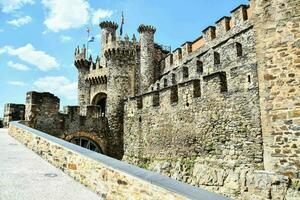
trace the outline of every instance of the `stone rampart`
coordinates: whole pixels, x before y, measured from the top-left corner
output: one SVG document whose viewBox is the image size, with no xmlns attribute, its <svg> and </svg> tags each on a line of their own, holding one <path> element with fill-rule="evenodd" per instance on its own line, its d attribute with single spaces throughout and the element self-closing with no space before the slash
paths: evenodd
<svg viewBox="0 0 300 200">
<path fill-rule="evenodd" d="M 98 194 L 101 198 L 110 200 L 125 199 L 137 199 L 178 200 L 192 199 L 199 200 L 224 200 L 228 198 L 215 194 L 206 191 L 174 180 L 128 164 L 88 150 L 51 136 L 47 134 L 30 128 L 17 122 L 10 123 L 9 134 L 15 138 L 49 162 L 55 166 L 61 169 L 67 174 L 72 177 Z"/>
<path fill-rule="evenodd" d="M 4 127 L 8 127 L 9 123 L 9 122 L 14 121 L 24 120 L 25 114 L 25 105 L 23 104 L 19 104 L 7 103 L 9 104 L 5 104 L 4 108 L 4 112 L 3 125 Z"/>
<path fill-rule="evenodd" d="M 108 155 L 112 155 L 115 150 L 109 145 L 112 140 L 108 133 L 108 125 L 107 118 L 101 116 L 101 111 L 99 106 L 66 106 L 64 109 L 64 113 L 59 112 L 59 98 L 50 93 L 28 92 L 26 100 L 26 114 L 25 121 L 27 125 L 38 130 L 44 131 L 51 135 L 70 141 L 77 137 L 83 137 L 88 138 L 92 140 L 97 144 L 104 154 Z"/>
<path fill-rule="evenodd" d="M 226 16 L 222 18 L 216 22 L 215 26 L 210 26 L 203 30 L 203 35 L 192 42 L 186 42 L 180 47 L 174 50 L 172 53 L 168 54 L 164 61 L 163 69 L 163 73 L 166 73 L 171 70 L 187 62 L 193 58 L 205 52 L 210 48 L 215 48 L 228 40 L 234 39 L 237 35 L 241 34 L 252 26 L 248 19 L 252 16 L 251 11 L 250 13 L 251 8 L 245 5 L 241 5 L 235 9 L 231 13 L 231 17 Z"/>
</svg>

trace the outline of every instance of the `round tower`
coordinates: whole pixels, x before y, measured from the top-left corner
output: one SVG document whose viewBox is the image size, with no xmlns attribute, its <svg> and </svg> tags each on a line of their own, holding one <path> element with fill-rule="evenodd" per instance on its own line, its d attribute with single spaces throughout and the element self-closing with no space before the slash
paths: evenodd
<svg viewBox="0 0 300 200">
<path fill-rule="evenodd" d="M 92 61 L 86 59 L 86 48 L 84 44 L 82 49 L 81 50 L 78 46 L 75 50 L 75 59 L 74 64 L 78 70 L 78 102 L 79 106 L 85 106 L 90 104 L 90 85 L 89 83 L 85 81 L 85 77 L 89 72 L 89 68 L 91 64 Z"/>
<path fill-rule="evenodd" d="M 154 74 L 155 66 L 154 61 L 155 57 L 154 36 L 156 30 L 153 26 L 145 25 L 140 25 L 138 29 L 138 31 L 140 34 L 140 92 L 142 93 L 146 92 L 150 85 L 154 83 Z"/>
<path fill-rule="evenodd" d="M 115 40 L 116 36 L 116 31 L 118 27 L 118 24 L 114 22 L 108 21 L 104 21 L 99 24 L 99 25 L 101 28 L 101 49 L 103 53 L 105 48 L 105 47 L 107 43 L 108 43 L 110 38 L 114 40 Z"/>
<path fill-rule="evenodd" d="M 124 105 L 124 101 L 128 96 L 133 95 L 133 89 L 132 84 L 134 75 L 135 53 L 134 49 L 130 48 L 118 48 L 116 49 L 109 49 L 105 51 L 105 56 L 107 60 L 108 71 L 107 90 L 108 95 L 107 98 L 107 115 L 111 137 L 111 144 L 110 142 L 111 150 L 111 156 L 116 158 L 121 159 L 123 155 L 123 127 Z"/>
</svg>

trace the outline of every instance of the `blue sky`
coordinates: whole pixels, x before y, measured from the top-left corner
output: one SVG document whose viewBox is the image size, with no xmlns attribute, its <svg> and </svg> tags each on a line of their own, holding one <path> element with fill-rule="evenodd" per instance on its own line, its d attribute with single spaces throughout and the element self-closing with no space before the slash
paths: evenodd
<svg viewBox="0 0 300 200">
<path fill-rule="evenodd" d="M 60 97 L 62 105 L 77 105 L 77 99 L 77 72 L 73 64 L 75 46 L 86 43 L 87 37 L 86 28 L 90 26 L 96 41 L 89 46 L 94 57 L 99 53 L 100 40 L 99 36 L 100 30 L 97 22 L 105 20 L 110 20 L 120 23 L 121 13 L 124 12 L 125 21 L 124 32 L 130 35 L 134 33 L 138 36 L 136 29 L 141 23 L 153 25 L 157 28 L 156 36 L 156 42 L 170 46 L 174 49 L 186 41 L 192 41 L 201 35 L 202 30 L 216 21 L 223 16 L 230 15 L 230 11 L 240 4 L 247 4 L 249 0 L 129 0 L 0 0 L 0 116 L 3 116 L 3 107 L 5 103 L 24 103 L 26 92 L 31 91 L 49 91 Z"/>
</svg>

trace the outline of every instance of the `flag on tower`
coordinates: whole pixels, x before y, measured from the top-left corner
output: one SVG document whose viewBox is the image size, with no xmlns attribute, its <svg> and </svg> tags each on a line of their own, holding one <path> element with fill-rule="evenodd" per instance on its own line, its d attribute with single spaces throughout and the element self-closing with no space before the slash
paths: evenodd
<svg viewBox="0 0 300 200">
<path fill-rule="evenodd" d="M 94 38 L 95 39 L 93 36 L 89 38 L 88 41 L 89 42 L 94 42 Z"/>
<path fill-rule="evenodd" d="M 88 42 L 87 40 L 88 44 L 90 42 L 94 42 L 95 37 L 94 39 L 93 35 L 91 38 L 90 35 L 90 34 L 92 30 L 91 30 L 88 26 L 86 30 L 88 34 Z"/>
<path fill-rule="evenodd" d="M 123 34 L 123 30 L 124 20 L 124 16 L 122 11 L 121 21 L 120 34 L 121 36 Z"/>
</svg>

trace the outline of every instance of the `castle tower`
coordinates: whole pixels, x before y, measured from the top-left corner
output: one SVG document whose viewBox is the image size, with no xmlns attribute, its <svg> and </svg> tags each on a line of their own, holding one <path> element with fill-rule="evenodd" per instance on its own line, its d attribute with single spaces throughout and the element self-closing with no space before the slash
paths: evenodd
<svg viewBox="0 0 300 200">
<path fill-rule="evenodd" d="M 105 51 L 105 56 L 107 60 L 107 64 L 109 73 L 108 74 L 107 91 L 108 95 L 107 100 L 107 115 L 111 137 L 111 151 L 114 154 L 109 156 L 121 159 L 123 155 L 123 125 L 124 105 L 124 101 L 128 96 L 133 95 L 133 82 L 134 72 L 135 56 L 135 52 L 133 48 L 127 47 L 122 48 L 117 48 L 109 49 Z"/>
<path fill-rule="evenodd" d="M 300 129 L 300 58 L 299 43 L 300 33 L 299 29 L 300 19 L 300 0 L 294 0 L 285 1 L 279 0 L 266 1 L 258 0 L 252 0 L 251 4 L 253 15 L 252 21 L 254 25 L 256 44 L 256 53 L 258 61 L 258 69 L 260 93 L 261 118 L 263 135 L 264 149 L 264 161 L 265 169 L 271 171 L 289 173 L 290 176 L 296 176 L 300 169 L 299 155 L 300 141 L 300 137 L 299 133 Z"/>
<path fill-rule="evenodd" d="M 76 67 L 78 71 L 78 105 L 81 106 L 89 105 L 90 103 L 90 95 L 89 97 L 90 89 L 90 85 L 89 83 L 85 81 L 85 76 L 88 72 L 89 74 L 89 69 L 92 61 L 87 59 L 86 57 L 87 51 L 85 46 L 84 44 L 81 50 L 78 46 L 75 50 L 75 60 L 74 64 Z"/>
<path fill-rule="evenodd" d="M 138 31 L 140 34 L 140 91 L 141 93 L 146 92 L 149 86 L 154 83 L 154 75 L 155 65 L 154 61 L 155 57 L 154 36 L 156 29 L 152 26 L 144 25 L 140 25 L 138 29 Z"/>
<path fill-rule="evenodd" d="M 103 53 L 104 53 L 106 45 L 109 41 L 109 39 L 115 40 L 116 38 L 116 31 L 118 27 L 118 24 L 114 22 L 106 21 L 102 22 L 101 22 L 99 26 L 101 27 L 101 49 Z"/>
</svg>

